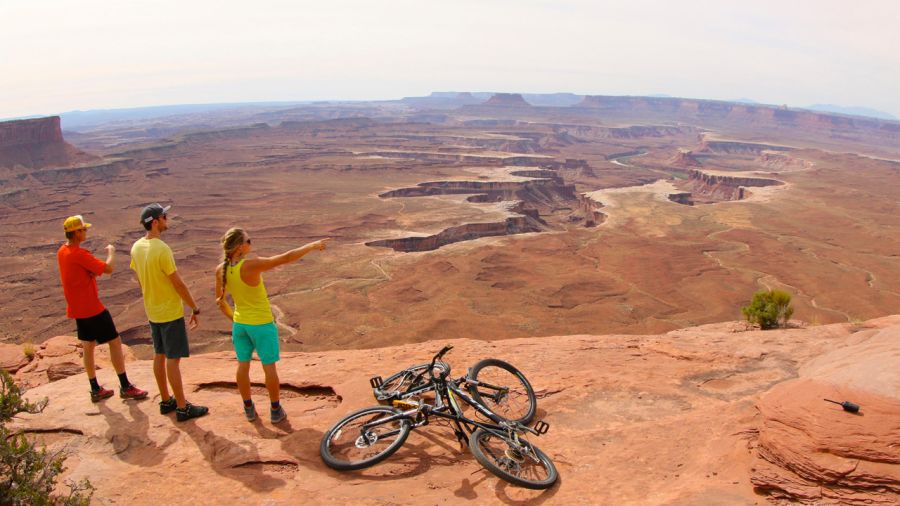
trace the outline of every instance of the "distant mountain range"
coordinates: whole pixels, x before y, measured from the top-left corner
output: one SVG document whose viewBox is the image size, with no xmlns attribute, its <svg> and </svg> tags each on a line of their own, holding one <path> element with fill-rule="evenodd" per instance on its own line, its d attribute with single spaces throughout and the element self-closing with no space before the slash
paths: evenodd
<svg viewBox="0 0 900 506">
<path fill-rule="evenodd" d="M 869 108 L 861 107 L 849 107 L 830 104 L 816 104 L 804 108 L 810 110 L 850 115 L 874 117 L 874 118 L 897 121 L 897 117 L 885 112 Z"/>
<path fill-rule="evenodd" d="M 174 115 L 198 113 L 226 109 L 233 109 L 251 106 L 260 107 L 286 107 L 311 103 L 305 100 L 295 102 L 263 102 L 173 105 L 131 108 L 81 111 L 72 111 L 61 113 L 63 130 L 72 130 L 119 121 L 125 121 L 139 119 L 149 119 Z M 834 105 L 835 104 L 816 104 L 799 108 L 813 111 L 858 116 L 862 116 L 894 121 L 900 121 L 897 116 L 871 108 Z M 434 101 L 442 99 L 452 102 L 456 106 L 471 102 L 477 103 L 488 100 L 495 93 L 491 92 L 454 92 L 432 92 L 428 97 L 407 97 L 401 101 Z M 523 98 L 532 105 L 564 107 L 575 105 L 581 101 L 584 96 L 570 93 L 548 93 L 546 94 L 522 94 Z M 738 103 L 761 104 L 749 98 L 737 98 L 729 101 Z M 651 94 L 650 97 L 669 98 L 667 94 Z"/>
</svg>

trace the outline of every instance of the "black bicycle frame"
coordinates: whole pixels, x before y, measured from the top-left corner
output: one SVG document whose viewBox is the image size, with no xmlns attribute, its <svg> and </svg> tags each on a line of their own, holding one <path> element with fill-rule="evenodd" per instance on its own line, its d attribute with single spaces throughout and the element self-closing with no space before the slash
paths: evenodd
<svg viewBox="0 0 900 506">
<path fill-rule="evenodd" d="M 433 389 L 436 394 L 435 398 L 436 406 L 425 404 L 402 412 L 397 414 L 362 425 L 360 429 L 363 432 L 379 425 L 402 419 L 408 419 L 413 422 L 412 429 L 427 424 L 428 417 L 432 415 L 454 421 L 461 432 L 464 430 L 470 434 L 474 431 L 473 426 L 500 434 L 504 433 L 511 424 L 506 423 L 458 387 L 457 383 L 464 382 L 465 378 L 459 380 L 443 381 L 433 379 L 421 388 L 404 393 L 400 398 L 408 398 Z M 450 397 L 451 393 L 454 394 L 495 423 L 487 423 L 467 418 L 462 411 Z M 416 416 L 421 411 L 425 417 L 422 421 L 418 421 Z M 393 435 L 397 431 L 390 431 L 384 435 Z M 452 414 L 445 413 L 448 410 L 452 410 Z M 508 426 L 498 425 L 502 423 Z"/>
</svg>

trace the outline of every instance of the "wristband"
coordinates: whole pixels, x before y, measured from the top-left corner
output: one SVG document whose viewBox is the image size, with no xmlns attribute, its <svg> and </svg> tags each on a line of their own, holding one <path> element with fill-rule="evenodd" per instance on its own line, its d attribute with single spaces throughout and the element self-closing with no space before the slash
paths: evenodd
<svg viewBox="0 0 900 506">
<path fill-rule="evenodd" d="M 200 313 L 200 309 L 199 307 L 195 309 L 192 309 L 192 316 L 195 315 L 199 315 Z"/>
</svg>

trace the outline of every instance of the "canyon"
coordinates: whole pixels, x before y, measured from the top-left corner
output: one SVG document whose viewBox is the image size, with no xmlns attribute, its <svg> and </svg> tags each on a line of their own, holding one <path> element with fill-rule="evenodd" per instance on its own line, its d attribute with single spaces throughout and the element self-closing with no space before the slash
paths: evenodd
<svg viewBox="0 0 900 506">
<path fill-rule="evenodd" d="M 283 328 L 285 349 L 320 350 L 378 346 L 462 336 L 488 340 L 547 335 L 660 332 L 734 318 L 756 289 L 781 288 L 793 293 L 797 314 L 818 324 L 872 318 L 891 311 L 899 303 L 895 192 L 900 146 L 889 134 L 892 122 L 839 117 L 829 123 L 846 135 L 766 112 L 758 122 L 744 122 L 745 105 L 708 107 L 697 102 L 628 97 L 614 100 L 553 96 L 440 94 L 394 101 L 225 110 L 88 127 L 60 134 L 58 118 L 3 123 L 4 146 L 49 151 L 65 145 L 68 157 L 49 165 L 20 162 L 17 156 L 0 157 L 0 231 L 8 241 L 2 259 L 11 267 L 0 279 L 1 342 L 22 343 L 69 332 L 52 254 L 62 240 L 58 222 L 71 214 L 83 214 L 95 224 L 86 246 L 97 253 L 107 242 L 115 244 L 124 265 L 100 281 L 101 297 L 113 313 L 123 337 L 140 357 L 147 357 L 149 339 L 136 288 L 127 268 L 128 247 L 142 232 L 133 222 L 141 207 L 155 200 L 174 205 L 169 239 L 184 277 L 203 307 L 212 307 L 210 271 L 219 260 L 217 238 L 231 226 L 242 225 L 261 239 L 260 254 L 270 254 L 327 236 L 333 239 L 328 254 L 303 260 L 302 265 L 272 272 L 266 279 Z M 212 313 L 191 339 L 198 352 L 230 349 L 228 322 Z M 847 292 L 841 296 L 827 288 L 840 285 Z"/>
<path fill-rule="evenodd" d="M 876 446 L 896 433 L 897 385 L 890 375 L 900 284 L 900 123 L 767 106 L 687 99 L 518 94 L 440 93 L 392 101 L 236 107 L 87 125 L 68 131 L 58 117 L 0 122 L 0 258 L 7 267 L 0 277 L 0 364 L 36 394 L 54 397 L 47 413 L 20 421 L 36 438 L 85 450 L 67 461 L 72 478 L 99 467 L 110 470 L 96 479 L 104 498 L 141 503 L 140 493 L 114 487 L 137 468 L 188 483 L 206 483 L 195 496 L 258 502 L 318 493 L 321 501 L 422 502 L 424 496 L 398 496 L 398 485 L 418 484 L 442 500 L 584 502 L 583 483 L 604 479 L 601 502 L 754 504 L 757 500 L 860 503 L 897 502 L 897 456 Z M 366 377 L 425 359 L 436 342 L 455 342 L 462 362 L 496 354 L 521 366 L 538 389 L 544 415 L 556 429 L 542 442 L 562 469 L 564 482 L 545 496 L 532 496 L 482 476 L 466 453 L 446 453 L 447 440 L 425 438 L 384 475 L 346 476 L 325 472 L 311 449 L 333 418 L 368 401 Z M 127 346 L 131 372 L 144 388 L 152 386 L 150 337 L 138 287 L 128 268 L 130 245 L 144 233 L 136 217 L 152 201 L 172 206 L 164 239 L 173 248 L 179 272 L 203 310 L 199 328 L 191 332 L 191 396 L 212 405 L 215 414 L 182 431 L 152 413 L 155 403 L 85 405 L 79 347 L 65 309 L 54 253 L 63 240 L 62 220 L 79 213 L 93 224 L 84 247 L 98 255 L 111 243 L 118 252 L 115 271 L 98 279 L 100 294 Z M 256 253 L 269 256 L 327 237 L 329 249 L 265 274 L 279 330 L 288 410 L 302 428 L 285 430 L 233 420 L 231 322 L 215 311 L 213 270 L 222 260 L 218 238 L 233 225 L 250 231 Z M 737 320 L 755 291 L 778 288 L 791 293 L 796 318 L 788 329 L 762 333 Z M 821 405 L 824 394 L 863 401 L 865 418 L 845 418 Z M 848 356 L 879 374 L 877 383 L 861 384 L 862 369 L 848 365 Z M 23 359 L 23 345 L 37 349 L 34 360 Z M 377 488 L 365 499 L 352 491 Z"/>
</svg>

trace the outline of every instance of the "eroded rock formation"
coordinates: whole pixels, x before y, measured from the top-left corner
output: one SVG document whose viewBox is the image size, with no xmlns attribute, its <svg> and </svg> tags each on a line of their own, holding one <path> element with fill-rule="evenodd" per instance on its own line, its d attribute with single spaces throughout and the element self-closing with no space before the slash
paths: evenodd
<svg viewBox="0 0 900 506">
<path fill-rule="evenodd" d="M 854 343 L 814 359 L 800 369 L 798 379 L 779 384 L 760 399 L 758 406 L 760 412 L 759 439 L 751 480 L 757 489 L 777 499 L 808 504 L 897 504 L 900 499 L 900 368 L 900 352 L 896 344 L 899 337 L 895 328 L 861 331 Z M 824 399 L 841 401 L 850 400 L 861 407 L 859 413 L 848 412 Z"/>
<path fill-rule="evenodd" d="M 613 127 L 582 125 L 562 125 L 555 128 L 558 133 L 564 133 L 577 140 L 618 139 L 636 139 L 649 137 L 656 138 L 670 136 L 696 134 L 696 128 L 687 126 L 653 125 L 637 125 L 618 127 Z"/>
<path fill-rule="evenodd" d="M 689 173 L 689 180 L 675 183 L 676 187 L 685 190 L 690 190 L 688 194 L 682 193 L 669 195 L 669 199 L 675 202 L 685 204 L 696 201 L 705 203 L 723 201 L 741 200 L 749 196 L 746 187 L 762 187 L 782 185 L 781 181 L 771 179 L 724 175 L 707 173 L 697 169 L 692 169 Z"/>
<path fill-rule="evenodd" d="M 64 141 L 58 116 L 0 122 L 0 167 L 6 167 L 11 168 L 17 166 L 28 168 L 39 168 L 72 164 L 97 159 L 78 150 Z"/>
<path fill-rule="evenodd" d="M 781 146 L 759 143 L 731 141 L 722 141 L 708 140 L 704 139 L 700 145 L 699 152 L 704 152 L 737 155 L 746 154 L 755 155 L 759 155 L 765 151 L 790 151 L 792 148 Z"/>
<path fill-rule="evenodd" d="M 576 107 L 617 116 L 638 117 L 651 116 L 659 119 L 739 122 L 743 125 L 801 128 L 815 130 L 865 131 L 883 138 L 897 140 L 900 133 L 900 122 L 792 109 L 784 107 L 705 100 L 665 97 L 619 96 L 587 96 Z"/>
<path fill-rule="evenodd" d="M 760 155 L 758 160 L 765 167 L 778 170 L 803 170 L 810 169 L 814 166 L 813 162 L 799 158 L 793 157 L 786 154 L 777 152 L 763 151 Z"/>
<path fill-rule="evenodd" d="M 484 106 L 503 107 L 532 107 L 522 96 L 521 94 L 515 93 L 496 93 L 487 101 L 483 104 Z"/>
<path fill-rule="evenodd" d="M 366 245 L 392 248 L 396 251 L 409 252 L 434 250 L 451 243 L 472 240 L 484 237 L 510 235 L 541 231 L 544 227 L 542 223 L 529 214 L 524 216 L 509 217 L 503 222 L 481 223 L 474 223 L 448 228 L 435 235 L 420 237 L 408 237 L 397 239 L 389 239 L 367 242 Z"/>
<path fill-rule="evenodd" d="M 670 165 L 683 168 L 692 167 L 699 167 L 701 164 L 697 158 L 696 158 L 691 150 L 686 150 L 680 149 L 676 154 L 669 162 Z"/>
<path fill-rule="evenodd" d="M 672 193 L 668 195 L 668 199 L 671 201 L 679 204 L 693 206 L 694 204 L 692 193 L 688 192 L 682 192 L 678 193 Z"/>
<path fill-rule="evenodd" d="M 546 230 L 549 226 L 542 215 L 566 214 L 568 222 L 583 222 L 586 227 L 594 226 L 602 222 L 605 216 L 598 209 L 600 205 L 578 193 L 573 185 L 567 185 L 559 174 L 549 168 L 516 171 L 512 171 L 511 175 L 536 178 L 524 181 L 442 181 L 421 183 L 415 187 L 398 189 L 380 194 L 381 198 L 416 197 L 457 194 L 472 194 L 465 200 L 475 203 L 514 201 L 518 202 L 509 211 L 523 215 L 509 218 L 502 222 L 468 224 L 447 228 L 438 234 L 372 241 L 365 243 L 370 246 L 389 247 L 399 251 L 426 251 L 436 249 L 447 244 L 490 236 L 509 235 Z M 581 166 L 573 161 L 572 166 Z"/>
</svg>

